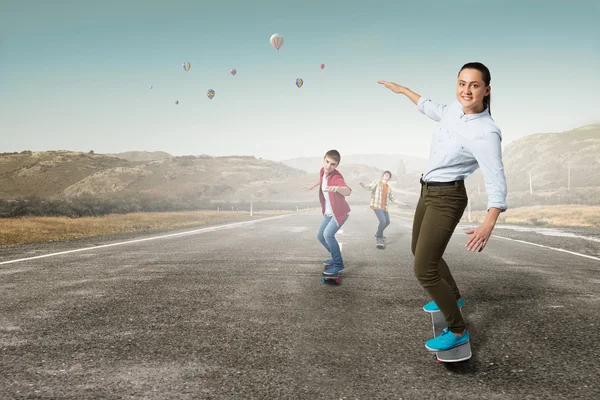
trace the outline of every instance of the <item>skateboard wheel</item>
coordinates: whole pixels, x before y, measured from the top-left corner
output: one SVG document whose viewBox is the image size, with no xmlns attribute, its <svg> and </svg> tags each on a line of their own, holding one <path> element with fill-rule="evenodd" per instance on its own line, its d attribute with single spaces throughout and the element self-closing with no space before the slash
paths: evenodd
<svg viewBox="0 0 600 400">
<path fill-rule="evenodd" d="M 322 283 L 325 283 L 325 279 L 323 277 L 321 280 Z"/>
<path fill-rule="evenodd" d="M 336 284 L 339 284 L 339 280 L 337 278 L 335 281 Z"/>
<path fill-rule="evenodd" d="M 436 360 L 437 364 L 442 364 L 443 362 L 439 360 Z"/>
</svg>

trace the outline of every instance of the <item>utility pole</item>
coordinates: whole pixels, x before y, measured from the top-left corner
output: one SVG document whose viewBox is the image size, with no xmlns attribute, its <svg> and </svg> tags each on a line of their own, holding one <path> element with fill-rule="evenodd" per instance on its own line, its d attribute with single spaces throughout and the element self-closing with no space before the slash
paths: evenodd
<svg viewBox="0 0 600 400">
<path fill-rule="evenodd" d="M 570 191 L 571 185 L 571 167 L 569 163 L 568 168 L 568 191 Z"/>
<path fill-rule="evenodd" d="M 468 201 L 468 216 L 467 216 L 469 224 L 471 221 L 471 203 L 472 202 Z"/>
<path fill-rule="evenodd" d="M 531 170 L 529 173 L 529 186 L 530 194 L 534 193 L 532 191 L 532 183 Z"/>
</svg>

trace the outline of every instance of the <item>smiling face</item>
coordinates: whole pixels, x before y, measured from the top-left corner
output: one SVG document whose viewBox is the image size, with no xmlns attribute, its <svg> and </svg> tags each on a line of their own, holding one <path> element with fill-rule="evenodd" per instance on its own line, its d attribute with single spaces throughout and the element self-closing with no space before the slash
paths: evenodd
<svg viewBox="0 0 600 400">
<path fill-rule="evenodd" d="M 339 163 L 332 158 L 328 156 L 326 156 L 323 161 L 323 166 L 325 175 L 326 175 L 332 172 L 337 168 L 338 164 Z"/>
<path fill-rule="evenodd" d="M 459 73 L 456 93 L 456 97 L 461 104 L 465 114 L 472 114 L 484 112 L 485 108 L 483 103 L 484 97 L 490 94 L 491 90 L 491 86 L 487 86 L 483 80 L 482 73 L 475 69 L 465 68 Z"/>
</svg>

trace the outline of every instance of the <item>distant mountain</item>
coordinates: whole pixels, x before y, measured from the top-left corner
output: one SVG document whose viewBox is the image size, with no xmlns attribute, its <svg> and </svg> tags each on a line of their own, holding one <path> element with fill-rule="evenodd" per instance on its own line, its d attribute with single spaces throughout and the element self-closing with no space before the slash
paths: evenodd
<svg viewBox="0 0 600 400">
<path fill-rule="evenodd" d="M 131 166 L 128 161 L 112 156 L 101 154 L 86 153 L 67 151 L 56 151 L 38 152 L 24 151 L 20 153 L 0 153 L 0 199 L 11 199 L 29 196 L 52 197 L 61 197 L 64 189 L 97 172 L 113 168 Z"/>
<path fill-rule="evenodd" d="M 600 187 L 600 124 L 594 124 L 559 133 L 546 133 L 530 135 L 519 139 L 509 144 L 503 151 L 503 159 L 509 194 L 517 192 L 529 192 L 529 174 L 530 172 L 533 192 L 552 192 L 569 187 L 569 169 L 570 171 L 570 189 L 596 187 Z M 484 191 L 484 180 L 482 172 L 479 168 L 466 182 L 470 189 Z"/>
<path fill-rule="evenodd" d="M 313 191 L 306 191 L 304 187 L 315 183 L 318 178 L 318 172 L 308 173 L 277 162 L 246 157 L 232 157 L 184 156 L 141 164 L 112 168 L 97 172 L 68 187 L 64 191 L 65 197 L 75 197 L 83 195 L 104 195 L 108 194 L 125 197 L 140 195 L 151 195 L 155 197 L 205 198 L 215 201 L 266 201 L 289 202 L 318 202 L 316 187 Z M 360 182 L 368 183 L 380 177 L 384 170 L 361 165 L 346 165 L 340 169 L 347 183 L 355 191 L 349 199 L 350 203 L 365 203 L 369 201 L 369 194 L 359 187 Z"/>
<path fill-rule="evenodd" d="M 352 164 L 363 165 L 377 168 L 383 171 L 388 169 L 392 174 L 396 174 L 398 170 L 401 160 L 404 164 L 406 173 L 417 172 L 421 173 L 425 167 L 427 162 L 427 158 L 416 157 L 397 154 L 357 154 L 353 155 L 342 155 L 342 159 L 340 165 L 341 169 L 345 165 Z M 319 171 L 322 166 L 323 156 L 318 157 L 307 157 L 282 160 L 281 162 L 289 166 L 309 172 Z"/>
<path fill-rule="evenodd" d="M 173 156 L 166 152 L 158 151 L 153 152 L 141 151 L 130 151 L 120 153 L 108 154 L 124 159 L 128 161 L 137 162 L 141 162 L 154 161 L 172 158 Z"/>
<path fill-rule="evenodd" d="M 49 198 L 93 195 L 132 197 L 143 195 L 223 201 L 255 201 L 310 202 L 317 201 L 316 189 L 311 192 L 304 190 L 304 186 L 316 183 L 322 163 L 321 157 L 299 158 L 278 162 L 247 156 L 214 157 L 205 155 L 175 157 L 163 152 L 130 152 L 111 155 L 65 151 L 31 152 L 26 151 L 19 153 L 0 153 L 0 199 L 12 199 L 28 196 Z M 580 188 L 600 188 L 600 123 L 560 133 L 535 134 L 515 141 L 505 148 L 503 156 L 509 191 L 509 203 L 516 204 L 542 203 L 546 201 L 558 202 L 559 190 L 565 191 L 570 177 L 571 193 Z M 348 199 L 350 203 L 361 204 L 368 201 L 370 195 L 359 186 L 360 181 L 366 183 L 379 178 L 386 169 L 393 173 L 391 184 L 402 201 L 413 200 L 419 189 L 419 176 L 425 167 L 426 159 L 397 155 L 343 155 L 339 169 L 348 184 L 354 191 Z M 481 169 L 467 179 L 467 186 L 474 207 L 485 207 L 486 196 Z M 576 198 L 586 204 L 597 204 L 595 195 L 586 195 L 591 190 L 585 190 L 585 194 Z M 534 196 L 529 195 L 529 172 L 531 176 Z M 405 171 L 398 171 L 403 162 Z"/>
<path fill-rule="evenodd" d="M 310 173 L 273 161 L 260 159 L 250 156 L 230 156 L 226 157 L 194 156 L 171 157 L 149 162 L 130 161 L 111 155 L 63 151 L 33 152 L 0 154 L 0 199 L 12 199 L 28 196 L 51 198 L 65 197 L 70 198 L 84 195 L 101 196 L 132 197 L 148 195 L 158 198 L 171 197 L 233 201 L 259 201 L 308 202 L 317 201 L 317 188 L 311 192 L 304 190 L 305 186 L 312 184 L 318 179 L 319 169 Z M 373 167 L 346 164 L 340 169 L 349 185 L 354 189 L 360 181 L 368 182 L 379 177 L 383 171 Z M 357 194 L 351 198 L 364 200 Z"/>
<path fill-rule="evenodd" d="M 568 186 L 570 167 L 570 182 L 571 188 L 580 187 L 600 187 L 600 124 L 595 124 L 582 127 L 569 131 L 557 133 L 534 134 L 515 141 L 506 147 L 503 155 L 509 188 L 513 190 L 529 190 L 529 173 L 531 173 L 532 186 L 536 189 L 554 189 Z"/>
<path fill-rule="evenodd" d="M 123 167 L 112 168 L 97 172 L 66 188 L 63 193 L 68 197 L 111 193 L 120 196 L 134 196 L 138 194 L 146 194 L 158 197 L 186 197 L 234 200 L 265 199 L 270 198 L 272 194 L 281 192 L 289 185 L 289 181 L 297 182 L 294 186 L 299 192 L 309 181 L 307 173 L 273 161 L 258 159 L 251 156 L 234 156 L 222 157 L 200 156 L 182 156 Z"/>
<path fill-rule="evenodd" d="M 530 135 L 516 140 L 505 147 L 503 153 L 503 159 L 509 192 L 529 191 L 529 174 L 531 173 L 532 188 L 536 191 L 550 191 L 569 187 L 569 170 L 570 172 L 570 188 L 600 187 L 600 124 L 593 124 L 568 131 L 557 133 L 542 133 Z M 390 170 L 394 175 L 393 180 L 397 180 L 398 187 L 410 190 L 418 184 L 420 175 L 426 167 L 427 159 L 400 155 L 356 155 L 342 156 L 340 171 L 348 164 L 361 164 L 375 167 L 381 170 Z M 322 157 L 309 157 L 281 161 L 290 166 L 308 171 L 318 171 L 322 162 Z M 479 169 L 467 179 L 468 190 L 485 191 L 482 171 Z M 406 167 L 405 175 L 397 175 L 399 160 L 403 160 Z"/>
</svg>

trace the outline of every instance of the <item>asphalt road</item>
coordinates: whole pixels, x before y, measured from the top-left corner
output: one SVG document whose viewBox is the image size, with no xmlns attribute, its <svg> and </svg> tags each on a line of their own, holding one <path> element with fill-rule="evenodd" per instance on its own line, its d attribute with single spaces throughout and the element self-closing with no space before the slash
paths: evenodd
<svg viewBox="0 0 600 400">
<path fill-rule="evenodd" d="M 473 358 L 463 363 L 438 365 L 423 345 L 432 335 L 430 318 L 420 307 L 429 300 L 414 278 L 410 248 L 411 220 L 392 216 L 387 250 L 376 250 L 374 236 L 377 220 L 371 211 L 355 209 L 339 234 L 346 266 L 340 286 L 321 284 L 320 276 L 326 253 L 315 237 L 321 216 L 316 210 L 215 229 L 121 237 L 0 248 L 0 399 L 377 399 L 538 399 L 543 398 L 600 399 L 600 343 L 597 337 L 600 323 L 600 260 L 494 237 L 483 253 L 468 253 L 464 246 L 466 238 L 460 225 L 445 255 L 466 300 L 463 310 L 470 330 Z"/>
</svg>

